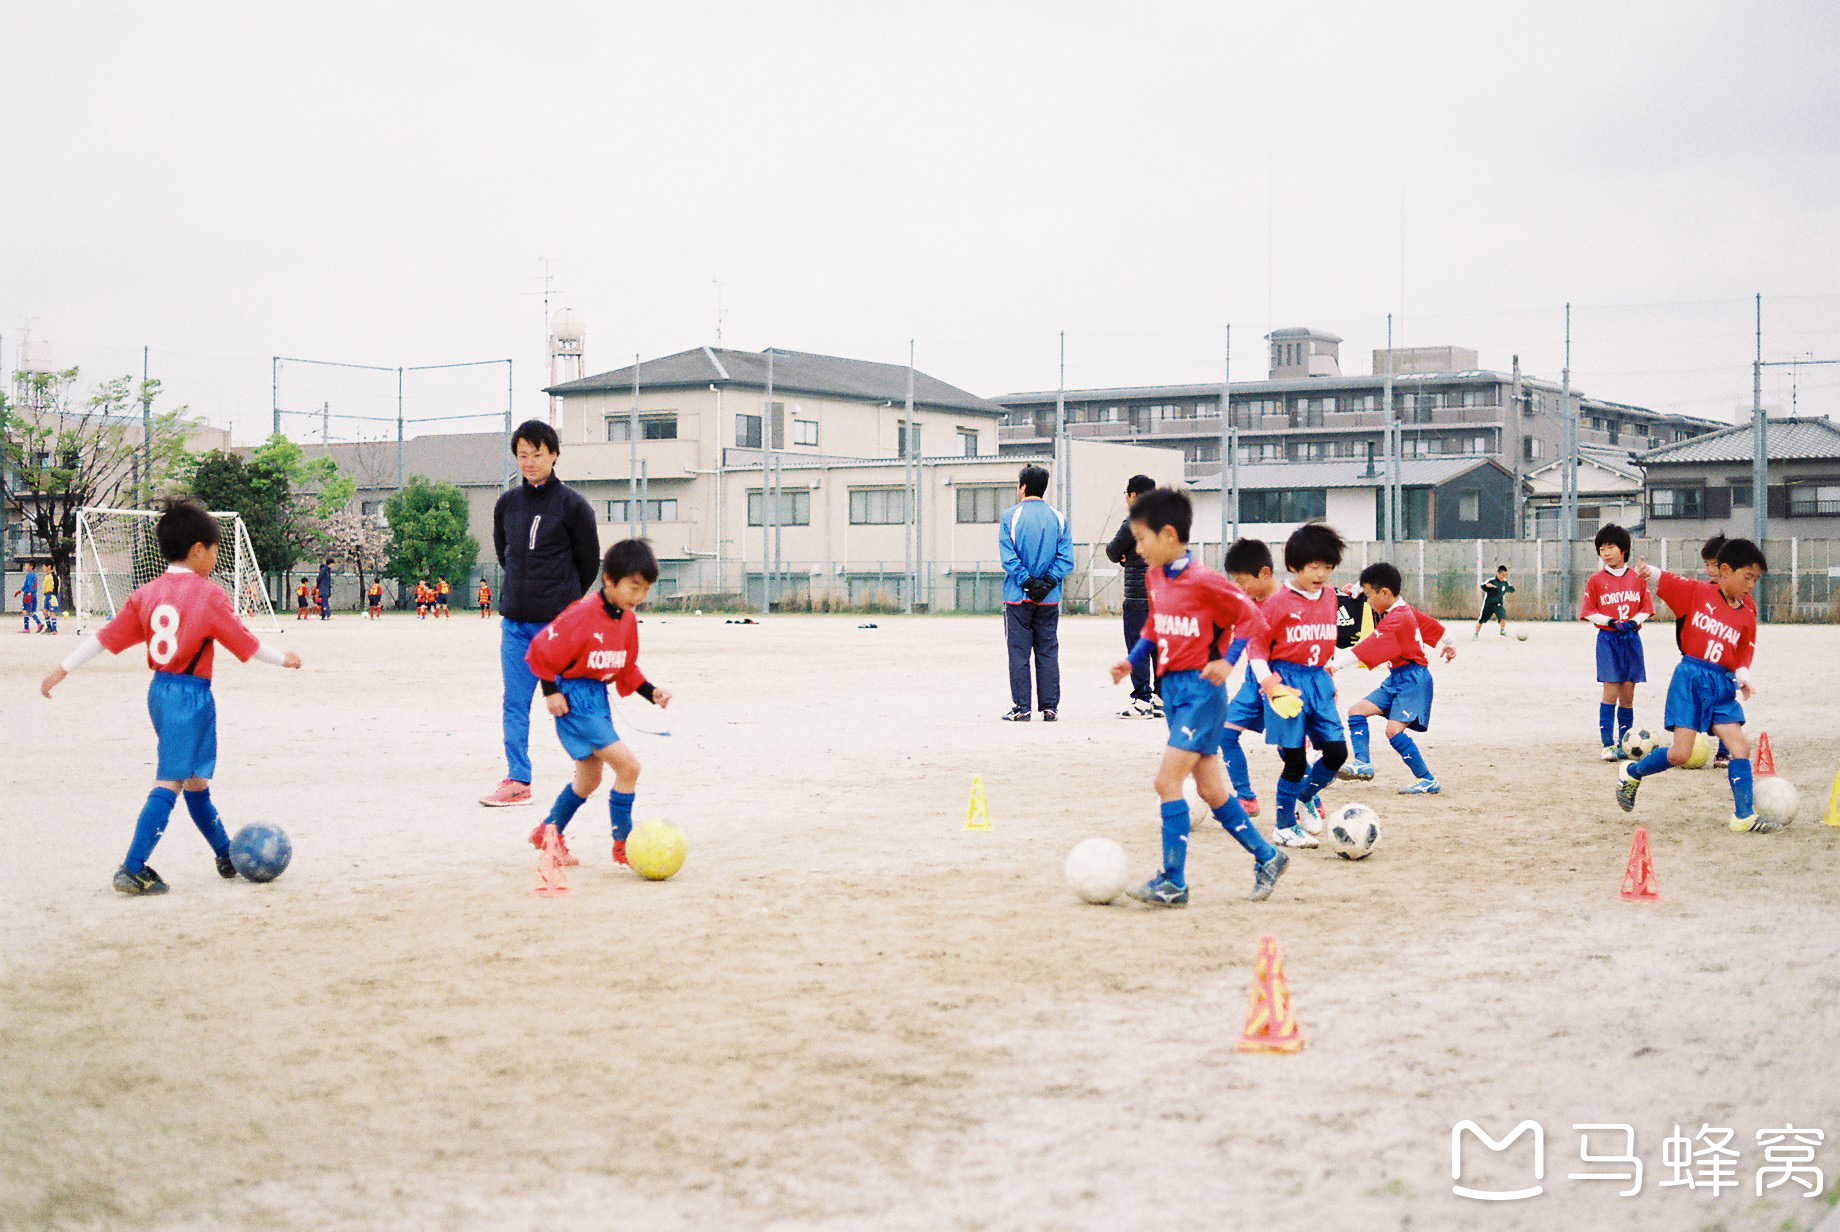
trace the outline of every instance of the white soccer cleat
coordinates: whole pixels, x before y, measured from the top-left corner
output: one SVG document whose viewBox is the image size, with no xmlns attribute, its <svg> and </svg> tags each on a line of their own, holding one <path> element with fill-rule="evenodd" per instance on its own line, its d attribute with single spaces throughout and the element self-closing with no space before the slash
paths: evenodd
<svg viewBox="0 0 1840 1232">
<path fill-rule="evenodd" d="M 1607 762 L 1615 762 L 1619 760 L 1619 755 L 1617 747 L 1613 746 L 1604 746 L 1600 755 L 1600 760 Z"/>
</svg>

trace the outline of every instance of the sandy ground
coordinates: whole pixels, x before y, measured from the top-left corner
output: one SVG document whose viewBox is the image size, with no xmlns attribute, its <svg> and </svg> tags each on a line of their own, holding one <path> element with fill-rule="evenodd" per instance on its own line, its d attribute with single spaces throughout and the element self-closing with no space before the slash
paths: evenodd
<svg viewBox="0 0 1840 1232">
<path fill-rule="evenodd" d="M 632 737 L 645 765 L 638 816 L 666 815 L 690 834 L 690 862 L 673 882 L 646 884 L 609 863 L 602 793 L 578 817 L 571 898 L 533 898 L 532 809 L 485 811 L 473 801 L 500 776 L 495 624 L 340 620 L 285 628 L 305 671 L 221 664 L 219 801 L 228 821 L 277 820 L 294 836 L 295 865 L 271 886 L 221 882 L 181 808 L 154 860 L 173 888 L 164 899 L 126 900 L 107 889 L 152 773 L 143 666 L 131 657 L 91 665 L 45 703 L 34 686 L 57 652 L 48 638 L 0 637 L 8 741 L 0 771 L 0 1225 L 9 1228 L 1069 1228 L 1169 1223 L 1221 1228 L 1805 1228 L 1828 1204 L 1753 1188 L 1759 1128 L 1820 1127 L 1828 1185 L 1840 1174 L 1840 934 L 1831 909 L 1840 831 L 1817 824 L 1839 757 L 1832 686 L 1840 629 L 1766 628 L 1751 715 L 1804 795 L 1803 819 L 1782 836 L 1731 835 L 1723 776 L 1677 771 L 1645 787 L 1637 819 L 1651 827 L 1662 902 L 1626 905 L 1617 893 L 1632 826 L 1612 805 L 1612 768 L 1597 761 L 1588 629 L 1532 625 L 1529 642 L 1484 638 L 1443 668 L 1427 753 L 1447 788 L 1441 798 L 1396 799 L 1406 774 L 1380 743 L 1380 780 L 1331 790 L 1376 805 L 1387 828 L 1380 852 L 1362 865 L 1307 851 L 1266 905 L 1245 902 L 1250 862 L 1217 828 L 1196 832 L 1186 912 L 1080 905 L 1062 886 L 1061 860 L 1081 837 L 1116 837 L 1146 876 L 1155 861 L 1157 724 L 1121 720 L 1104 670 L 1121 647 L 1113 620 L 1067 620 L 1062 723 L 999 724 L 1007 702 L 1000 625 L 994 618 L 778 617 L 754 628 L 683 616 L 647 620 L 642 662 L 678 696 L 672 738 Z M 1451 1127 L 1466 1118 L 1497 1134 L 1530 1117 L 1546 1132 L 1545 1193 L 1527 1202 L 1483 1204 L 1451 1195 Z M 1308 1049 L 1290 1058 L 1236 1055 L 1256 941 L 1279 939 Z M 1675 1126 L 1735 1128 L 1739 1190 L 1663 1189 L 1662 1140 Z M 1580 1180 L 1579 1123 L 1631 1124 L 1644 1186 Z M 1673 639 L 1657 628 L 1637 720 L 1657 725 Z M 1515 1158 L 1465 1164 L 1476 1187 L 1520 1187 L 1531 1165 L 1523 1138 Z M 566 761 L 541 715 L 533 737 L 540 796 L 554 795 Z M 961 817 L 973 773 L 985 775 L 996 828 L 967 834 Z M 1260 748 L 1254 776 L 1268 786 L 1277 761 Z"/>
</svg>

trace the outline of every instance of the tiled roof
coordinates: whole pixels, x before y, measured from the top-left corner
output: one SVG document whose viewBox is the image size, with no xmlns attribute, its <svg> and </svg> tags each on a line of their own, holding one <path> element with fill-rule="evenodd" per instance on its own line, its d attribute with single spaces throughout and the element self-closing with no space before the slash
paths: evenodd
<svg viewBox="0 0 1840 1232">
<path fill-rule="evenodd" d="M 1773 461 L 1840 459 L 1840 428 L 1827 418 L 1801 417 L 1767 418 L 1765 444 L 1768 458 Z M 1754 453 L 1752 425 L 1748 423 L 1642 453 L 1639 460 L 1646 466 L 1688 463 L 1735 463 L 1752 461 Z"/>
<path fill-rule="evenodd" d="M 1385 481 L 1385 464 L 1377 459 L 1371 473 L 1366 461 L 1335 461 L 1243 464 L 1238 467 L 1238 481 L 1242 490 L 1278 490 L 1290 488 L 1351 488 L 1382 487 Z M 1406 486 L 1437 486 L 1479 467 L 1498 466 L 1488 458 L 1405 459 L 1400 462 L 1400 482 Z M 1211 491 L 1220 489 L 1220 477 L 1212 476 L 1188 482 L 1190 490 Z"/>
</svg>

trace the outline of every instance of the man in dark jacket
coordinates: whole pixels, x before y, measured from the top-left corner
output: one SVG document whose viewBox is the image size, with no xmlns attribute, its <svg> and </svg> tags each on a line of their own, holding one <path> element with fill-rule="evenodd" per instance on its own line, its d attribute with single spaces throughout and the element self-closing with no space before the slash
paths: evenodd
<svg viewBox="0 0 1840 1232">
<path fill-rule="evenodd" d="M 327 557 L 319 567 L 316 583 L 317 598 L 321 620 L 329 620 L 332 586 L 332 557 Z"/>
<path fill-rule="evenodd" d="M 1147 476 L 1138 473 L 1128 481 L 1125 491 L 1127 515 L 1105 550 L 1108 559 L 1122 567 L 1124 585 L 1123 594 L 1123 631 L 1127 652 L 1134 647 L 1149 612 L 1145 579 L 1146 563 L 1136 550 L 1134 537 L 1131 532 L 1128 511 L 1139 495 L 1154 489 L 1156 483 Z M 1160 700 L 1152 691 L 1154 652 L 1151 657 L 1133 664 L 1131 673 L 1132 685 L 1131 700 L 1119 716 L 1128 718 L 1161 718 L 1163 713 Z"/>
<path fill-rule="evenodd" d="M 519 426 L 510 441 L 523 481 L 500 496 L 494 511 L 494 548 L 504 576 L 499 599 L 501 622 L 502 723 L 507 767 L 506 778 L 479 802 L 489 806 L 527 805 L 531 802 L 528 738 L 531 704 L 538 682 L 525 661 L 531 639 L 594 583 L 600 570 L 600 552 L 594 516 L 590 504 L 553 474 L 560 447 L 556 431 L 543 420 L 529 420 Z"/>
</svg>

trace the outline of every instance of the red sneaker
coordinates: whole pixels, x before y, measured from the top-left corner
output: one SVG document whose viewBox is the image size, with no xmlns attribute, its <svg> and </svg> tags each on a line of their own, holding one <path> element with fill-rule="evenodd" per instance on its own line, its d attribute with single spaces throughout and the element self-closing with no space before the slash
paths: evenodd
<svg viewBox="0 0 1840 1232">
<path fill-rule="evenodd" d="M 626 854 L 626 842 L 622 840 L 614 840 L 612 847 L 612 856 L 616 864 L 629 866 Z"/>
<path fill-rule="evenodd" d="M 1249 818 L 1259 816 L 1260 808 L 1260 804 L 1258 798 L 1254 797 L 1252 798 L 1243 798 L 1238 801 Z"/>
<path fill-rule="evenodd" d="M 559 832 L 557 836 L 560 853 L 560 863 L 566 866 L 575 866 L 579 864 L 578 858 L 574 857 L 567 847 L 564 835 Z M 544 832 L 548 823 L 540 823 L 531 833 L 529 841 L 533 847 L 541 850 L 544 843 Z"/>
<path fill-rule="evenodd" d="M 491 807 L 519 806 L 528 805 L 533 801 L 529 785 L 507 778 L 500 782 L 494 790 L 478 800 L 480 804 Z"/>
</svg>

